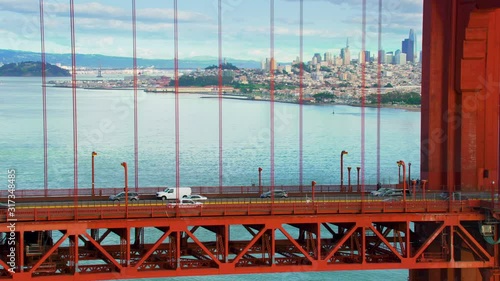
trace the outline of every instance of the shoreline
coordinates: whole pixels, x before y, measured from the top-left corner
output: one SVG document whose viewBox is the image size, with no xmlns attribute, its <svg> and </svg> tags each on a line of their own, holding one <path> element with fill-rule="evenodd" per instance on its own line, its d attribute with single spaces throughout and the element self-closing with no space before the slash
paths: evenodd
<svg viewBox="0 0 500 281">
<path fill-rule="evenodd" d="M 349 103 L 341 103 L 343 102 L 335 103 L 314 103 L 306 102 L 302 105 L 314 106 L 337 105 L 341 105 L 354 107 L 375 108 L 379 108 L 378 104 L 365 104 L 363 107 L 361 104 Z M 409 105 L 402 105 L 384 104 L 380 104 L 380 108 L 399 109 L 414 112 L 421 112 L 421 106 Z M 264 99 L 251 99 L 247 97 L 241 96 L 223 96 L 222 99 L 229 99 L 242 100 L 271 102 L 270 100 Z M 296 101 L 285 101 L 275 100 L 274 102 L 294 104 L 300 104 Z M 203 96 L 199 98 L 220 98 L 217 96 Z M 204 93 L 199 93 L 202 94 Z"/>
<path fill-rule="evenodd" d="M 416 112 L 421 112 L 421 106 L 412 105 L 388 104 L 369 104 L 362 105 L 357 103 L 347 103 L 343 102 L 333 103 L 320 103 L 304 102 L 303 105 L 314 105 L 318 106 L 331 105 L 344 105 L 353 107 L 376 108 L 384 108 L 399 109 L 407 111 Z M 257 101 L 272 102 L 268 99 L 257 99 L 244 95 L 237 95 L 225 94 L 221 99 L 245 100 L 250 101 Z M 205 95 L 199 98 L 219 98 L 218 94 L 211 91 L 203 92 L 179 91 L 179 93 L 188 94 L 194 94 Z M 98 88 L 100 87 L 93 88 L 77 87 L 78 89 L 91 90 L 132 90 L 135 88 Z M 164 93 L 170 93 L 172 92 L 158 91 L 150 91 L 146 88 L 137 88 L 147 93 L 159 94 Z M 275 100 L 274 102 L 294 104 L 299 104 L 299 101 L 291 101 Z M 52 85 L 54 86 L 44 85 L 44 87 L 65 88 L 73 88 L 69 86 Z"/>
</svg>

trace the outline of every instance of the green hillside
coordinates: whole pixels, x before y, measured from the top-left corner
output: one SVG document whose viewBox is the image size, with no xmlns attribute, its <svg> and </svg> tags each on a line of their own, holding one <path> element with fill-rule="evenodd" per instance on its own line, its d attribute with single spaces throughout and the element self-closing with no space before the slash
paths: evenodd
<svg viewBox="0 0 500 281">
<path fill-rule="evenodd" d="M 3 65 L 0 69 L 0 76 L 30 77 L 37 77 L 42 76 L 42 62 L 33 62 L 31 61 L 29 62 L 11 63 Z M 70 76 L 70 72 L 57 66 L 46 63 L 46 77 L 57 77 Z"/>
</svg>

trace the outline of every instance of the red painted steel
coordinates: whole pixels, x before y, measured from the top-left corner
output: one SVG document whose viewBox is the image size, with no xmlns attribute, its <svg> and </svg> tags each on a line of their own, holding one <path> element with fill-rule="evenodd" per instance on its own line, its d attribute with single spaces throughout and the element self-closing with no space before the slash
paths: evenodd
<svg viewBox="0 0 500 281">
<path fill-rule="evenodd" d="M 46 83 L 46 63 L 45 40 L 44 1 L 40 0 L 39 2 L 40 20 L 40 27 L 41 49 L 41 60 L 42 64 L 41 68 L 42 72 L 42 97 L 43 131 L 44 155 L 44 189 L 45 195 L 47 195 L 48 185 L 48 138 L 47 115 L 47 108 Z"/>
<path fill-rule="evenodd" d="M 498 152 L 499 142 L 498 131 L 499 125 L 498 98 L 500 76 L 498 68 L 500 57 L 498 50 L 499 39 L 498 24 L 499 12 L 490 8 L 500 6 L 499 2 L 469 1 L 424 1 L 424 20 L 422 90 L 422 151 L 421 176 L 429 180 L 429 189 L 438 189 L 442 186 L 454 187 L 461 186 L 462 190 L 488 190 L 492 188 L 492 182 L 498 183 Z M 481 10 L 477 9 L 487 5 L 488 9 Z"/>
<path fill-rule="evenodd" d="M 382 0 L 379 0 L 378 5 L 378 39 L 377 72 L 377 183 L 382 181 L 380 179 L 381 161 L 380 157 L 381 137 L 381 104 L 382 72 L 382 60 L 381 56 L 382 44 Z"/>
<path fill-rule="evenodd" d="M 270 180 L 271 190 L 274 190 L 275 180 L 275 70 L 275 64 L 277 64 L 274 52 L 274 37 L 275 27 L 274 23 L 275 11 L 274 12 L 275 6 L 274 0 L 270 0 L 270 64 L 269 68 L 270 80 L 270 137 Z M 274 199 L 274 192 L 271 193 L 271 198 Z"/>
<path fill-rule="evenodd" d="M 73 165 L 74 179 L 74 205 L 76 206 L 78 202 L 78 123 L 77 119 L 78 115 L 77 104 L 77 91 L 76 87 L 77 85 L 76 76 L 77 78 L 76 69 L 76 45 L 74 4 L 74 0 L 70 0 L 70 15 L 71 37 L 71 48 L 72 68 L 71 72 L 72 78 L 72 112 L 73 122 L 72 126 L 73 134 L 73 154 L 74 161 Z M 76 213 L 79 209 L 75 207 L 74 212 Z"/>
<path fill-rule="evenodd" d="M 499 67 L 500 55 L 498 48 L 500 41 L 499 29 L 500 13 L 500 3 L 496 1 L 461 1 L 457 0 L 443 1 L 424 0 L 424 18 L 422 76 L 422 112 L 421 177 L 427 180 L 428 188 L 432 190 L 447 190 L 449 195 L 456 191 L 492 191 L 493 196 L 499 176 L 499 95 L 499 88 L 491 85 L 499 85 L 500 77 Z M 498 269 L 492 268 L 486 272 L 447 269 L 439 270 L 416 270 L 410 272 L 410 280 L 500 280 Z M 495 267 L 498 266 L 498 246 L 489 246 L 495 257 Z M 457 248 L 453 254 L 460 257 L 471 255 L 462 249 Z M 498 238 L 498 229 L 494 229 L 494 239 Z M 480 243 L 481 240 L 473 240 L 469 243 Z M 493 208 L 494 218 L 498 210 Z"/>
<path fill-rule="evenodd" d="M 17 221 L 16 232 L 31 236 L 26 247 L 19 247 L 17 254 L 24 257 L 23 272 L 14 273 L 14 280 L 25 280 L 35 277 L 41 281 L 56 277 L 61 280 L 91 280 L 164 277 L 216 274 L 236 274 L 302 271 L 360 270 L 360 265 L 367 269 L 478 268 L 485 270 L 493 266 L 495 258 L 490 248 L 478 242 L 476 234 L 477 222 L 485 219 L 484 215 L 459 205 L 450 213 L 437 211 L 443 204 L 437 204 L 423 216 L 421 212 L 401 214 L 382 213 L 378 210 L 372 210 L 379 215 L 359 214 L 359 203 L 355 212 L 348 204 L 336 215 L 330 208 L 323 214 L 324 208 L 319 204 L 312 205 L 302 203 L 290 209 L 288 204 L 275 206 L 273 217 L 268 215 L 272 210 L 268 204 L 253 213 L 239 213 L 242 206 L 223 206 L 231 209 L 212 208 L 218 215 L 212 216 L 193 214 L 191 210 L 184 210 L 181 217 L 172 216 L 168 219 L 148 218 L 142 214 L 139 220 L 131 214 L 128 220 L 107 218 L 75 221 L 41 221 L 36 224 Z M 451 254 L 457 246 L 451 242 L 449 233 L 456 233 L 455 239 L 465 244 L 460 246 L 475 254 L 474 258 L 458 259 Z M 150 234 L 148 241 L 138 235 L 143 230 Z M 234 233 L 239 229 L 247 233 L 230 236 L 229 227 Z M 48 239 L 49 231 L 59 233 L 55 239 Z M 426 232 L 415 232 L 413 226 L 421 226 Z M 96 230 L 95 236 L 89 234 L 89 230 Z M 11 275 L 0 276 L 9 279 Z"/>
<path fill-rule="evenodd" d="M 139 188 L 139 161 L 138 156 L 139 152 L 138 136 L 138 77 L 137 54 L 137 39 L 136 16 L 136 1 L 132 0 L 132 15 L 133 53 L 133 78 L 134 100 L 134 161 L 134 165 L 135 191 L 137 192 Z"/>
<path fill-rule="evenodd" d="M 300 45 L 299 80 L 299 184 L 302 188 L 303 182 L 303 163 L 304 165 L 303 156 L 303 151 L 304 137 L 303 139 L 304 126 L 303 117 L 304 119 L 303 109 L 304 103 L 303 105 L 304 99 L 304 68 L 303 61 L 304 49 L 303 45 L 304 41 L 303 34 L 304 17 L 303 4 L 303 0 L 300 0 L 300 22 L 299 29 L 300 27 L 299 34 Z"/>
<path fill-rule="evenodd" d="M 223 183 L 223 110 L 222 112 L 223 106 L 223 93 L 222 89 L 223 85 L 223 69 L 222 62 L 223 64 L 222 55 L 222 0 L 219 0 L 218 3 L 218 65 L 219 63 L 218 72 L 218 91 L 219 113 L 219 173 L 219 193 L 222 193 Z"/>
</svg>

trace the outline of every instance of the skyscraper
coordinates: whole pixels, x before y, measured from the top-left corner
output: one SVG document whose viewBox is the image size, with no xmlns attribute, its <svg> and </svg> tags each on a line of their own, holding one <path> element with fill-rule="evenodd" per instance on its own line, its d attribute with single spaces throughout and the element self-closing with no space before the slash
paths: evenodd
<svg viewBox="0 0 500 281">
<path fill-rule="evenodd" d="M 417 42 L 417 37 L 415 31 L 414 33 L 412 28 L 410 31 L 410 34 L 409 39 L 413 39 L 414 43 L 414 62 L 416 61 L 418 53 Z"/>
<path fill-rule="evenodd" d="M 386 62 L 386 54 L 385 50 L 379 50 L 378 53 L 378 62 L 381 64 L 385 64 Z"/>
<path fill-rule="evenodd" d="M 321 63 L 322 59 L 321 54 L 319 53 L 315 53 L 313 59 L 316 58 L 316 63 Z"/>
<path fill-rule="evenodd" d="M 413 63 L 415 60 L 415 37 L 414 30 L 412 29 L 410 29 L 409 38 L 404 40 L 402 43 L 402 53 L 405 53 L 407 56 L 406 60 Z"/>
<path fill-rule="evenodd" d="M 346 47 L 341 49 L 341 56 L 343 61 L 343 65 L 349 65 L 351 61 L 351 57 L 349 47 L 349 41 L 347 37 Z"/>
</svg>

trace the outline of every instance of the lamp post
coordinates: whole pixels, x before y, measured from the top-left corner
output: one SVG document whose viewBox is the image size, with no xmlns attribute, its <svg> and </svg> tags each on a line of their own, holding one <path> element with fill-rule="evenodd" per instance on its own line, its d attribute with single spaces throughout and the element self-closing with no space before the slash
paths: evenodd
<svg viewBox="0 0 500 281">
<path fill-rule="evenodd" d="M 94 165 L 94 157 L 97 156 L 97 153 L 93 151 L 91 155 L 91 174 L 91 189 L 92 197 L 96 196 L 95 195 L 95 182 Z"/>
<path fill-rule="evenodd" d="M 261 195 L 263 193 L 262 186 L 262 176 L 261 178 L 262 168 L 260 167 L 258 168 L 259 178 L 259 191 Z"/>
<path fill-rule="evenodd" d="M 402 166 L 398 165 L 398 171 L 399 169 L 398 174 L 398 186 L 401 182 L 401 167 Z"/>
<path fill-rule="evenodd" d="M 128 173 L 127 164 L 126 162 L 122 162 L 121 164 L 124 168 L 124 182 L 125 188 L 124 186 L 125 198 L 126 216 L 128 219 Z"/>
<path fill-rule="evenodd" d="M 412 186 L 411 185 L 411 162 L 409 162 L 408 165 L 408 187 Z"/>
<path fill-rule="evenodd" d="M 416 196 L 416 180 L 413 180 L 411 181 L 412 185 L 412 192 L 413 200 L 415 200 Z"/>
<path fill-rule="evenodd" d="M 315 188 L 316 182 L 314 181 L 311 182 L 312 188 L 312 202 L 314 202 L 315 198 Z"/>
<path fill-rule="evenodd" d="M 347 167 L 348 171 L 348 192 L 352 192 L 351 181 L 351 167 L 349 167 L 351 166 Z"/>
<path fill-rule="evenodd" d="M 356 167 L 357 171 L 357 192 L 360 192 L 360 187 L 359 183 L 360 177 L 360 167 Z"/>
<path fill-rule="evenodd" d="M 421 186 L 423 194 L 423 199 L 425 202 L 426 198 L 426 186 L 427 180 L 421 180 Z"/>
<path fill-rule="evenodd" d="M 340 157 L 340 172 L 341 182 L 340 191 L 342 192 L 344 191 L 343 186 L 343 156 L 348 154 L 348 152 L 344 150 L 342 150 Z"/>
<path fill-rule="evenodd" d="M 493 210 L 495 206 L 494 202 L 495 196 L 494 192 L 495 194 L 495 189 L 494 184 L 495 186 L 495 181 L 492 181 L 491 184 L 492 200 L 492 206 Z"/>
<path fill-rule="evenodd" d="M 402 165 L 403 173 L 403 201 L 406 201 L 406 171 L 405 164 L 403 160 L 401 160 L 397 162 L 398 166 L 401 167 Z"/>
</svg>

